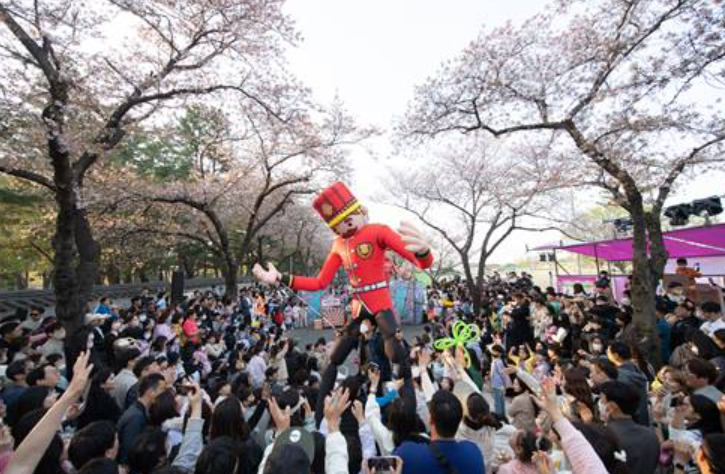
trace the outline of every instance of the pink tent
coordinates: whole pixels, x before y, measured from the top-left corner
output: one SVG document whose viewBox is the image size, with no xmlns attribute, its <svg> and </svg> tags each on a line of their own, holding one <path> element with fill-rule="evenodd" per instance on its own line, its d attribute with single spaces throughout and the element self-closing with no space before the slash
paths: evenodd
<svg viewBox="0 0 725 474">
<path fill-rule="evenodd" d="M 725 256 L 725 224 L 715 224 L 707 226 L 676 230 L 663 233 L 664 242 L 670 259 L 681 258 Z M 542 251 L 555 249 L 584 255 L 608 261 L 631 261 L 633 252 L 632 238 L 625 238 L 578 244 L 554 246 L 544 246 L 533 249 Z"/>
</svg>

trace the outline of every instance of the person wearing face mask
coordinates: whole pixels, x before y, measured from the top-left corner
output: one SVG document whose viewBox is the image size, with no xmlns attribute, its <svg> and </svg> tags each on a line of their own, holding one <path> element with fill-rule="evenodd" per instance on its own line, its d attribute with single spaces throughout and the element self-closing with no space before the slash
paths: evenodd
<svg viewBox="0 0 725 474">
<path fill-rule="evenodd" d="M 645 426 L 649 426 L 649 410 L 647 400 L 647 391 L 649 383 L 646 376 L 634 362 L 632 359 L 632 351 L 626 344 L 620 341 L 614 341 L 608 349 L 607 353 L 608 359 L 617 366 L 618 372 L 618 381 L 625 383 L 635 389 L 639 396 L 638 399 L 639 407 L 633 415 L 635 421 Z"/>
<path fill-rule="evenodd" d="M 725 329 L 725 319 L 723 319 L 722 310 L 719 303 L 711 301 L 701 303 L 700 308 L 703 322 L 699 329 L 711 337 L 718 330 Z"/>
<path fill-rule="evenodd" d="M 601 397 L 598 404 L 600 414 L 607 427 L 616 433 L 621 446 L 626 453 L 626 463 L 631 473 L 644 474 L 653 474 L 657 468 L 659 459 L 660 443 L 655 432 L 651 427 L 642 425 L 635 422 L 631 417 L 637 412 L 640 402 L 640 395 L 635 388 L 625 383 L 617 381 L 609 381 L 599 386 Z"/>
<path fill-rule="evenodd" d="M 719 421 L 719 412 L 716 404 L 704 396 L 691 395 L 688 397 L 684 397 L 676 409 L 669 426 L 669 443 L 675 447 L 674 465 L 674 473 L 691 472 L 694 467 L 692 460 L 699 468 L 706 467 L 700 472 L 705 473 L 711 472 L 701 455 L 704 444 L 708 444 L 707 438 L 713 436 L 722 436 L 723 429 Z M 696 453 L 694 460 L 691 456 Z"/>
<path fill-rule="evenodd" d="M 599 357 L 603 356 L 604 352 L 604 345 L 602 339 L 598 337 L 592 339 L 590 346 L 590 354 L 595 357 Z"/>
<path fill-rule="evenodd" d="M 682 283 L 676 281 L 672 281 L 668 283 L 665 294 L 663 298 L 664 302 L 668 305 L 668 311 L 672 312 L 678 304 L 682 303 L 685 299 L 684 290 Z"/>
<path fill-rule="evenodd" d="M 701 323 L 698 319 L 690 310 L 684 302 L 676 305 L 674 312 L 676 319 L 672 326 L 670 338 L 670 348 L 673 353 L 680 346 L 685 342 L 687 334 L 693 329 L 697 329 Z"/>
</svg>

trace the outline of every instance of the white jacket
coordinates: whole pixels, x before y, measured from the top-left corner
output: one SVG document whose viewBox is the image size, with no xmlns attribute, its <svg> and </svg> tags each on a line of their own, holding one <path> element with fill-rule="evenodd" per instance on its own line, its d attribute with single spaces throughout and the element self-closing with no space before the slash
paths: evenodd
<svg viewBox="0 0 725 474">
<path fill-rule="evenodd" d="M 382 456 L 390 456 L 395 448 L 392 433 L 382 422 L 382 418 L 379 405 L 374 394 L 369 394 L 368 397 L 365 408 L 365 416 L 369 423 L 373 433 L 374 437 Z"/>
</svg>

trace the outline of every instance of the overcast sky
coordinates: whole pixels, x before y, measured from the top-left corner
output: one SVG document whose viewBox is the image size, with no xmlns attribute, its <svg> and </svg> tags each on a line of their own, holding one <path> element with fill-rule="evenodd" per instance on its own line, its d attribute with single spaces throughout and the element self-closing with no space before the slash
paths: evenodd
<svg viewBox="0 0 725 474">
<path fill-rule="evenodd" d="M 402 115 L 413 96 L 414 87 L 436 72 L 442 62 L 452 58 L 477 36 L 483 26 L 496 27 L 508 21 L 519 22 L 542 9 L 547 2 L 541 0 L 288 0 L 287 11 L 296 22 L 298 30 L 304 38 L 300 45 L 289 52 L 290 68 L 297 77 L 310 87 L 318 100 L 329 102 L 337 94 L 352 114 L 361 122 L 388 130 L 394 117 Z M 370 207 L 372 220 L 396 226 L 405 213 L 375 201 L 380 195 L 381 169 L 392 153 L 387 136 L 367 143 L 366 147 L 353 152 L 356 174 L 349 182 L 354 192 Z M 498 263 L 512 262 L 525 256 L 527 243 L 530 247 L 559 240 L 556 232 L 536 233 L 513 233 L 507 243 L 499 249 L 491 261 Z M 672 203 L 723 193 L 722 179 L 700 178 L 672 199 Z"/>
</svg>

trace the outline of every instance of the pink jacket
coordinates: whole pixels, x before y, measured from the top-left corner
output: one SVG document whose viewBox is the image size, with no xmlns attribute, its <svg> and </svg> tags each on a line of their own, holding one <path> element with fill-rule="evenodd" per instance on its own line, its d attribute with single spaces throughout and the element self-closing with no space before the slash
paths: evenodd
<svg viewBox="0 0 725 474">
<path fill-rule="evenodd" d="M 498 474 L 538 474 L 537 468 L 531 463 L 524 463 L 518 460 L 512 460 L 504 464 L 499 467 Z"/>
<path fill-rule="evenodd" d="M 609 474 L 603 463 L 595 451 L 580 431 L 573 426 L 570 421 L 565 418 L 553 424 L 561 439 L 563 450 L 572 466 L 572 470 L 574 474 Z"/>
</svg>

